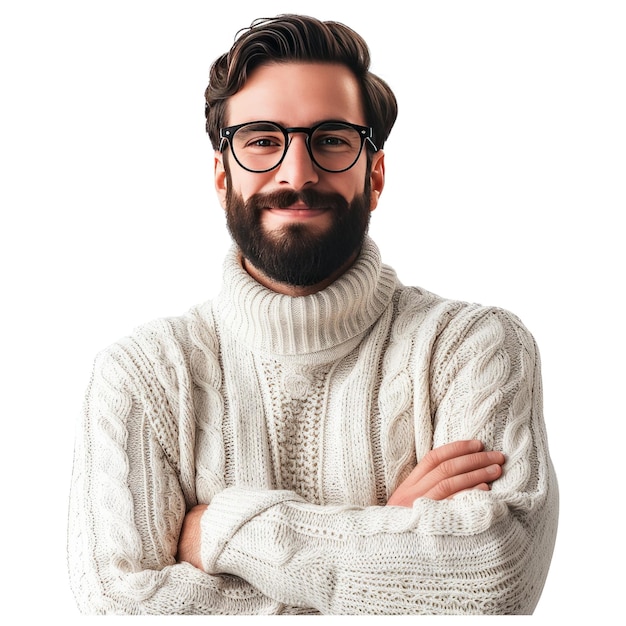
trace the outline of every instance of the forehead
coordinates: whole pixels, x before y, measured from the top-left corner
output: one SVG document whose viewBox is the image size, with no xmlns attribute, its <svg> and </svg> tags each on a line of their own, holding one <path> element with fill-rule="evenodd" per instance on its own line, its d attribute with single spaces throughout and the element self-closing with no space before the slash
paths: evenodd
<svg viewBox="0 0 626 626">
<path fill-rule="evenodd" d="M 245 83 L 243 88 L 229 99 L 227 109 L 227 126 L 257 120 L 271 120 L 286 126 L 309 126 L 318 122 L 331 119 L 341 120 L 366 125 L 359 83 L 349 68 L 341 64 L 287 62 L 285 63 L 271 63 L 255 69 Z"/>
</svg>

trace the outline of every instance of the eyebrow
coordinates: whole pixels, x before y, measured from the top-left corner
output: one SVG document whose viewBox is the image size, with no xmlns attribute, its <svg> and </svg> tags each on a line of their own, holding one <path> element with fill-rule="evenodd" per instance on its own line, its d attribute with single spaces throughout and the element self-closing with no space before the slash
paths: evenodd
<svg viewBox="0 0 626 626">
<path fill-rule="evenodd" d="M 331 118 L 324 118 L 313 122 L 307 126 L 295 126 L 287 124 L 282 121 L 263 119 L 261 120 L 255 119 L 235 124 L 230 124 L 227 126 L 235 126 L 245 124 L 257 124 L 261 125 L 264 123 L 270 123 L 278 125 L 284 128 L 311 128 L 324 123 L 340 123 L 362 125 L 366 125 L 359 122 L 352 122 L 347 119 L 338 117 Z M 258 127 L 263 130 L 262 126 Z"/>
<path fill-rule="evenodd" d="M 272 122 L 265 120 L 255 121 L 248 122 L 244 123 L 254 125 L 257 130 L 274 130 L 274 126 L 280 124 L 277 122 Z"/>
</svg>

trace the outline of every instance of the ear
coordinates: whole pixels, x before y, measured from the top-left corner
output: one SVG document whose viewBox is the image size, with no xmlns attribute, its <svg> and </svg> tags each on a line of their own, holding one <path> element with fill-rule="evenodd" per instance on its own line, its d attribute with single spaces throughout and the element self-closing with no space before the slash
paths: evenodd
<svg viewBox="0 0 626 626">
<path fill-rule="evenodd" d="M 373 155 L 370 173 L 371 191 L 370 211 L 374 211 L 378 204 L 379 199 L 384 187 L 385 177 L 384 152 L 379 150 Z"/>
<path fill-rule="evenodd" d="M 226 207 L 226 199 L 227 177 L 223 162 L 224 154 L 217 151 L 214 154 L 214 182 L 219 201 L 224 210 Z"/>
</svg>

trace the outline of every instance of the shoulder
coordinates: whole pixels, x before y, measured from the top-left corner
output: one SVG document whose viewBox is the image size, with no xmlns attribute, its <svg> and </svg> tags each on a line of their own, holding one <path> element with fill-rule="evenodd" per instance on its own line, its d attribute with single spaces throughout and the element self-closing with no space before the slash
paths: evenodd
<svg viewBox="0 0 626 626">
<path fill-rule="evenodd" d="M 157 380 L 163 387 L 171 386 L 173 373 L 179 379 L 182 371 L 190 369 L 190 361 L 195 353 L 199 352 L 206 355 L 217 354 L 218 349 L 211 301 L 191 307 L 184 315 L 157 318 L 136 327 L 131 333 L 106 347 L 97 354 L 95 362 L 96 370 L 108 373 L 115 378 L 121 376 L 132 381 L 153 385 Z"/>
<path fill-rule="evenodd" d="M 148 424 L 173 467 L 179 469 L 179 427 L 195 423 L 194 400 L 196 390 L 200 389 L 212 397 L 212 390 L 220 388 L 221 380 L 216 334 L 212 319 L 212 308 L 210 302 L 189 309 L 185 315 L 158 319 L 138 327 L 129 335 L 110 345 L 99 353 L 96 358 L 86 400 L 87 413 L 118 431 L 121 424 L 132 424 L 132 428 L 138 428 L 137 414 L 146 415 Z"/>
<path fill-rule="evenodd" d="M 403 287 L 398 288 L 396 295 L 397 308 L 396 323 L 417 337 L 427 338 L 433 347 L 437 347 L 439 353 L 451 353 L 463 347 L 470 349 L 481 344 L 485 350 L 489 346 L 507 346 L 512 349 L 519 348 L 534 352 L 536 348 L 533 336 L 517 314 L 499 306 L 487 305 L 442 297 L 419 287 Z"/>
</svg>

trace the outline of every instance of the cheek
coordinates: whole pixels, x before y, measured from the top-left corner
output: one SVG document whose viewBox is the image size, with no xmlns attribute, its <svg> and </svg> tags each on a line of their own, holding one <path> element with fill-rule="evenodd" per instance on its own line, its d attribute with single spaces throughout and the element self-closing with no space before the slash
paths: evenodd
<svg viewBox="0 0 626 626">
<path fill-rule="evenodd" d="M 267 174 L 256 174 L 244 172 L 233 175 L 230 182 L 232 187 L 232 191 L 240 195 L 245 201 L 253 195 L 259 193 L 267 192 L 272 190 L 272 182 L 273 178 Z"/>
<path fill-rule="evenodd" d="M 356 197 L 362 195 L 365 189 L 366 178 L 365 167 L 362 168 L 355 166 L 354 171 L 350 170 L 344 173 L 334 175 L 338 177 L 335 181 L 334 190 L 340 193 L 350 202 Z M 338 178 L 343 176 L 345 178 L 341 180 Z"/>
<path fill-rule="evenodd" d="M 315 187 L 321 191 L 340 193 L 349 203 L 364 192 L 367 166 L 364 162 L 356 165 L 348 171 L 341 173 L 331 173 L 319 172 L 319 179 Z M 246 172 L 237 166 L 230 167 L 230 176 L 226 179 L 231 193 L 236 193 L 246 202 L 253 194 L 266 193 L 276 191 L 278 185 L 276 181 L 276 172 L 272 171 L 263 174 Z"/>
</svg>

